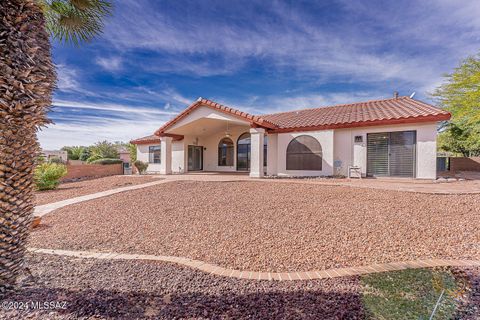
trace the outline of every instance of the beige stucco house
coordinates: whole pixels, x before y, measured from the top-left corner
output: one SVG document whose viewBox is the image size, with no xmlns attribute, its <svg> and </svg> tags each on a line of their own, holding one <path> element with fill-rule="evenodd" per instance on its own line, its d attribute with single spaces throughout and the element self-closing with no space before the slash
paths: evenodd
<svg viewBox="0 0 480 320">
<path fill-rule="evenodd" d="M 384 176 L 432 179 L 436 178 L 436 147 L 437 123 L 451 118 L 449 113 L 426 103 L 406 97 L 395 98 L 264 115 L 253 115 L 204 99 L 200 98 L 157 130 L 153 135 L 133 140 L 137 147 L 137 158 L 142 161 L 149 162 L 148 172 L 164 174 L 186 173 L 194 171 L 249 172 L 251 177 L 274 176 L 320 176 L 347 175 L 352 172 L 361 172 L 362 176 Z"/>
</svg>

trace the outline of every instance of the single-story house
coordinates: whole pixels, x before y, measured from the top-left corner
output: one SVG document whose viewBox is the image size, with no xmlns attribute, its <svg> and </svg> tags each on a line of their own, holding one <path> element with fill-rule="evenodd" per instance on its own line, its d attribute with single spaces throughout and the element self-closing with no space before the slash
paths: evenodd
<svg viewBox="0 0 480 320">
<path fill-rule="evenodd" d="M 274 176 L 347 176 L 352 169 L 364 176 L 406 177 L 428 179 L 436 179 L 436 142 L 438 122 L 450 119 L 450 113 L 429 104 L 407 97 L 396 97 L 378 100 L 262 115 L 253 115 L 206 99 L 200 98 L 157 130 L 153 135 L 133 140 L 137 147 L 137 159 L 149 163 L 148 172 L 164 174 L 183 173 L 195 171 L 248 172 L 251 177 Z"/>
</svg>

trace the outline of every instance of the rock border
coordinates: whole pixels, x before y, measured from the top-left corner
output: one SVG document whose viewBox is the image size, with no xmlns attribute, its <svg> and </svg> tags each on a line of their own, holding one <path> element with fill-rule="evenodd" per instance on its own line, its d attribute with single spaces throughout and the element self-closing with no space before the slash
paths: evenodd
<svg viewBox="0 0 480 320">
<path fill-rule="evenodd" d="M 181 257 L 118 253 L 114 252 L 77 251 L 53 249 L 28 248 L 28 251 L 35 254 L 46 254 L 71 257 L 91 259 L 124 260 L 133 260 L 156 261 L 174 263 L 211 274 L 226 277 L 241 279 L 279 281 L 286 281 L 309 280 L 335 278 L 349 276 L 395 271 L 410 269 L 441 267 L 449 266 L 452 267 L 463 267 L 480 266 L 480 260 L 431 259 L 422 259 L 410 261 L 385 263 L 366 266 L 356 267 L 336 268 L 323 270 L 313 271 L 273 272 L 264 272 L 244 270 L 238 270 L 225 268 L 198 260 Z"/>
</svg>

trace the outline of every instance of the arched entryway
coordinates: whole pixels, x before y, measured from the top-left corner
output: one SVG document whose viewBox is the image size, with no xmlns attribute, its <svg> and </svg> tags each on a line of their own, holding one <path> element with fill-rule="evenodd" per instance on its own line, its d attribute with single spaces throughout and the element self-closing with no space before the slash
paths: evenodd
<svg viewBox="0 0 480 320">
<path fill-rule="evenodd" d="M 250 171 L 250 165 L 251 143 L 251 138 L 250 133 L 245 132 L 238 138 L 237 145 L 237 170 L 240 171 Z"/>
</svg>

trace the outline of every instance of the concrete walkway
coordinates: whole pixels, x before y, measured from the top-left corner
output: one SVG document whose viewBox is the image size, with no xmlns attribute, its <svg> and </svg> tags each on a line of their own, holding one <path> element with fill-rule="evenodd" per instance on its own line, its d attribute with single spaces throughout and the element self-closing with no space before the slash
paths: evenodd
<svg viewBox="0 0 480 320">
<path fill-rule="evenodd" d="M 228 269 L 201 261 L 182 257 L 132 254 L 127 254 L 112 252 L 76 251 L 33 248 L 27 250 L 35 254 L 47 254 L 71 257 L 116 260 L 134 260 L 157 261 L 174 263 L 215 275 L 240 279 L 290 281 L 335 278 L 341 277 L 395 271 L 410 269 L 440 267 L 448 266 L 455 267 L 480 266 L 480 260 L 459 260 L 429 259 L 400 262 L 396 262 L 357 267 L 337 268 L 317 271 L 279 272 L 262 272 L 243 270 Z"/>
<path fill-rule="evenodd" d="M 170 180 L 163 179 L 156 181 L 150 182 L 143 184 L 134 185 L 125 187 L 117 188 L 95 193 L 77 197 L 72 198 L 35 207 L 34 216 L 41 217 L 45 215 L 50 212 L 68 205 L 75 204 L 81 202 L 99 198 L 111 195 L 122 192 L 144 188 L 164 183 L 170 182 Z"/>
</svg>

